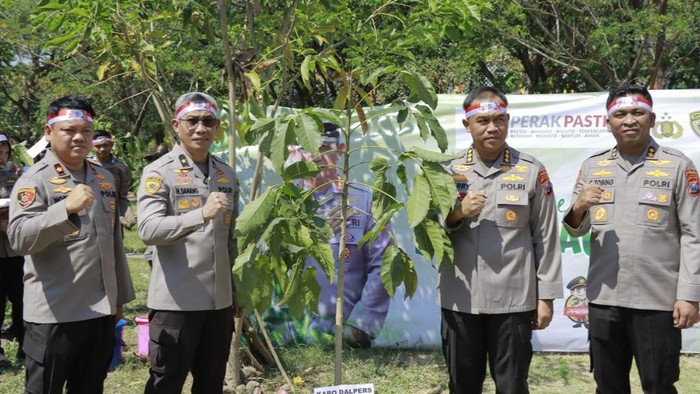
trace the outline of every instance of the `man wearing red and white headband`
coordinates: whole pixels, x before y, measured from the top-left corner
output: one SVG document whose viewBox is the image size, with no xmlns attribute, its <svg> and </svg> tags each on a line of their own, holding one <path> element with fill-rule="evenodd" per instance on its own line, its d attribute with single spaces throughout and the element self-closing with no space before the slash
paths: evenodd
<svg viewBox="0 0 700 394">
<path fill-rule="evenodd" d="M 176 110 L 172 125 L 178 136 L 179 141 L 172 150 L 145 167 L 138 192 L 138 234 L 146 244 L 154 246 L 151 276 L 148 295 L 150 348 L 150 377 L 146 385 L 145 393 L 180 393 L 189 371 L 193 375 L 192 393 L 222 393 L 227 361 L 232 338 L 234 313 L 238 313 L 232 279 L 232 265 L 236 256 L 236 243 L 232 231 L 238 197 L 238 183 L 234 170 L 223 161 L 207 152 L 220 125 L 217 102 L 206 93 L 195 92 L 182 95 L 175 103 Z"/>
<path fill-rule="evenodd" d="M 51 145 L 44 158 L 29 169 L 15 184 L 12 192 L 8 233 L 12 248 L 19 254 L 26 255 L 24 282 L 24 298 L 26 387 L 26 393 L 61 393 L 65 384 L 68 393 L 102 393 L 115 342 L 114 326 L 121 315 L 123 305 L 135 298 L 117 216 L 112 174 L 86 160 L 92 144 L 94 110 L 87 100 L 74 96 L 65 96 L 51 103 L 47 109 L 48 121 L 43 130 Z"/>
<path fill-rule="evenodd" d="M 642 390 L 646 393 L 677 393 L 674 384 L 679 378 L 679 355 L 681 348 L 681 329 L 692 327 L 698 319 L 698 303 L 700 295 L 700 194 L 697 171 L 691 160 L 678 150 L 661 146 L 649 135 L 655 121 L 651 96 L 644 86 L 633 84 L 624 84 L 612 90 L 607 99 L 608 129 L 616 139 L 617 146 L 593 155 L 583 163 L 575 186 L 571 205 L 562 223 L 571 236 L 580 237 L 591 231 L 587 296 L 589 300 L 589 320 L 591 361 L 598 393 L 630 393 L 629 375 L 633 356 L 640 376 Z"/>
<path fill-rule="evenodd" d="M 115 157 L 112 152 L 114 144 L 112 137 L 106 130 L 96 130 L 93 137 L 93 148 L 95 152 L 95 156 L 89 159 L 112 173 L 114 177 L 116 191 L 117 205 L 121 224 L 129 230 L 135 224 L 134 216 L 130 208 L 130 204 L 127 197 L 131 183 L 129 166 L 122 161 Z"/>
<path fill-rule="evenodd" d="M 482 87 L 470 92 L 464 101 L 465 117 L 463 123 L 474 142 L 460 158 L 445 165 L 457 184 L 458 194 L 455 207 L 446 219 L 446 228 L 454 249 L 454 263 L 440 265 L 438 301 L 442 309 L 442 347 L 449 373 L 450 393 L 482 393 L 487 361 L 498 393 L 528 393 L 527 376 L 532 355 L 531 334 L 533 329 L 545 329 L 553 316 L 552 300 L 563 297 L 559 237 L 553 188 L 544 166 L 533 157 L 512 148 L 506 142 L 508 127 L 507 99 L 501 91 L 492 87 Z"/>
</svg>

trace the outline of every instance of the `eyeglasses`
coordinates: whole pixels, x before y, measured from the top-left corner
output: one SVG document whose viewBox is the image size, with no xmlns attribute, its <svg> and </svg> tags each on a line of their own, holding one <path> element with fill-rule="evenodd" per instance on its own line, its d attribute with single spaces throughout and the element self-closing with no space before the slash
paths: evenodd
<svg viewBox="0 0 700 394">
<path fill-rule="evenodd" d="M 191 130 L 195 129 L 200 122 L 204 127 L 209 128 L 216 126 L 218 119 L 211 117 L 200 118 L 192 117 L 194 118 L 181 119 L 181 120 L 187 128 Z"/>
</svg>

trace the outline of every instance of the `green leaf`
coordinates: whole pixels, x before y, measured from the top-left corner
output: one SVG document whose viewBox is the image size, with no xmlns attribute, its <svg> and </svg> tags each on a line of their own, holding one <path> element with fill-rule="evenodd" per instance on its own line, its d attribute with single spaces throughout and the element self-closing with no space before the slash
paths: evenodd
<svg viewBox="0 0 700 394">
<path fill-rule="evenodd" d="M 386 250 L 383 258 L 381 270 L 381 277 L 385 288 L 390 296 L 394 296 L 397 287 L 404 283 L 406 289 L 405 298 L 412 297 L 417 288 L 418 278 L 412 262 L 408 255 L 397 246 L 392 244 Z"/>
<path fill-rule="evenodd" d="M 258 135 L 263 135 L 261 134 L 267 133 L 275 129 L 275 119 L 271 118 L 260 118 L 262 119 L 257 119 L 251 127 L 250 131 Z"/>
<path fill-rule="evenodd" d="M 296 126 L 294 130 L 298 141 L 303 148 L 314 156 L 318 155 L 320 146 L 322 142 L 321 137 L 321 131 L 323 127 L 320 121 L 316 118 L 302 112 L 296 119 Z"/>
<path fill-rule="evenodd" d="M 402 127 L 403 124 L 407 119 L 409 113 L 409 109 L 407 108 L 402 108 L 398 113 L 396 120 L 400 127 Z"/>
<path fill-rule="evenodd" d="M 412 95 L 416 97 L 431 107 L 429 108 L 436 109 L 438 101 L 436 93 L 432 85 L 425 76 L 416 73 L 408 72 L 404 72 L 403 74 L 404 81 L 408 86 Z"/>
<path fill-rule="evenodd" d="M 404 185 L 408 185 L 408 180 L 406 172 L 406 168 L 403 163 L 399 163 L 396 170 L 396 174 L 398 178 Z"/>
<path fill-rule="evenodd" d="M 266 190 L 262 195 L 245 205 L 245 207 L 236 220 L 236 230 L 237 236 L 248 236 L 252 234 L 262 232 L 262 228 L 263 224 L 271 220 L 270 216 L 273 211 L 274 205 L 277 195 L 277 189 L 272 187 Z"/>
<path fill-rule="evenodd" d="M 427 107 L 422 105 L 417 105 L 416 107 L 422 114 L 425 121 L 429 127 L 431 134 L 435 139 L 438 144 L 438 148 L 444 153 L 448 146 L 448 142 L 446 133 L 444 129 L 440 124 L 438 120 L 433 115 L 431 110 Z"/>
<path fill-rule="evenodd" d="M 309 254 L 315 259 L 328 279 L 331 283 L 335 281 L 336 272 L 335 268 L 335 258 L 333 254 L 333 250 L 327 238 L 321 239 L 314 236 L 312 246 L 309 250 Z"/>
<path fill-rule="evenodd" d="M 293 163 L 284 169 L 282 176 L 285 181 L 290 181 L 295 179 L 299 179 L 310 178 L 314 177 L 320 173 L 319 167 L 312 161 L 299 161 L 294 163 Z"/>
<path fill-rule="evenodd" d="M 433 220 L 429 220 L 424 222 L 426 227 L 428 237 L 432 246 L 434 251 L 433 256 L 439 262 L 443 260 L 445 254 L 445 250 L 444 246 L 446 242 L 449 243 L 451 242 L 447 236 L 444 229 L 440 224 Z"/>
<path fill-rule="evenodd" d="M 414 178 L 414 187 L 410 194 L 406 209 L 408 217 L 409 225 L 412 228 L 421 222 L 425 217 L 429 209 L 430 194 L 430 190 L 428 182 L 424 175 L 417 173 Z"/>
<path fill-rule="evenodd" d="M 409 158 L 417 157 L 425 161 L 440 163 L 447 162 L 461 157 L 460 155 L 456 155 L 446 154 L 429 150 L 424 149 L 416 146 L 413 146 L 407 151 L 402 154 L 399 159 L 403 161 Z"/>
<path fill-rule="evenodd" d="M 106 70 L 108 69 L 111 63 L 110 62 L 104 63 L 97 67 L 96 74 L 97 77 L 100 81 L 104 79 Z"/>
<path fill-rule="evenodd" d="M 302 62 L 300 70 L 302 79 L 304 85 L 309 91 L 313 91 L 310 81 L 310 71 L 313 67 L 313 55 L 307 55 Z"/>
<path fill-rule="evenodd" d="M 431 196 L 431 200 L 434 205 L 439 207 L 439 213 L 445 217 L 447 216 L 454 206 L 455 202 L 455 198 L 457 195 L 457 191 L 454 180 L 450 174 L 439 164 L 432 162 L 424 162 L 421 167 L 430 185 Z"/>
<path fill-rule="evenodd" d="M 338 92 L 336 98 L 334 102 L 333 109 L 341 111 L 345 109 L 345 106 L 347 102 L 349 92 L 349 88 L 347 84 L 344 84 Z"/>
<path fill-rule="evenodd" d="M 422 256 L 428 260 L 432 260 L 434 253 L 434 249 L 427 230 L 426 225 L 426 220 L 417 225 L 414 229 L 414 241 L 417 248 L 420 252 Z"/>
<path fill-rule="evenodd" d="M 422 114 L 417 112 L 414 112 L 413 114 L 420 132 L 420 136 L 424 141 L 428 141 L 427 140 L 430 135 L 430 129 L 427 124 Z"/>
<path fill-rule="evenodd" d="M 289 154 L 288 147 L 292 141 L 295 123 L 292 119 L 288 119 L 286 123 L 279 124 L 272 139 L 271 148 L 271 154 L 270 158 L 275 169 L 280 173 L 282 172 L 285 160 L 286 160 Z"/>
<path fill-rule="evenodd" d="M 365 233 L 359 242 L 359 246 L 362 247 L 368 241 L 370 244 L 374 243 L 379 234 L 386 229 L 390 221 L 396 213 L 402 209 L 402 204 L 398 203 L 394 203 L 394 204 L 386 208 L 382 214 L 379 218 L 375 218 L 375 222 L 371 230 Z M 374 210 L 372 213 L 374 217 Z"/>
</svg>

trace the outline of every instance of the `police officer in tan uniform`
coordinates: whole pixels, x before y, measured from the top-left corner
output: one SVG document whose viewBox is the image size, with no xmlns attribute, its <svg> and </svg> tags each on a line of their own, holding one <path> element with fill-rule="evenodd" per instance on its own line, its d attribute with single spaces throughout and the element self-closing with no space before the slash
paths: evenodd
<svg viewBox="0 0 700 394">
<path fill-rule="evenodd" d="M 44 128 L 45 136 L 51 143 L 51 149 L 16 182 L 12 192 L 8 233 L 12 248 L 19 254 L 26 255 L 24 283 L 24 296 L 26 393 L 62 393 L 64 383 L 69 393 L 101 393 L 114 347 L 116 322 L 120 317 L 123 305 L 135 298 L 117 218 L 116 199 L 112 176 L 109 172 L 85 160 L 92 146 L 92 120 L 95 111 L 87 100 L 73 96 L 66 96 L 51 103 L 47 109 L 48 121 Z"/>
<path fill-rule="evenodd" d="M 652 97 L 644 86 L 624 84 L 612 90 L 607 98 L 608 128 L 617 141 L 616 147 L 596 154 L 584 161 L 575 187 L 571 206 L 564 219 L 564 227 L 572 236 L 579 237 L 591 230 L 591 249 L 587 288 L 591 360 L 598 393 L 630 393 L 629 373 L 634 356 L 644 393 L 677 393 L 674 384 L 679 378 L 679 355 L 681 348 L 681 329 L 689 328 L 697 321 L 700 292 L 700 212 L 698 173 L 690 159 L 677 150 L 661 146 L 649 135 L 655 121 Z"/>
<path fill-rule="evenodd" d="M 169 152 L 145 168 L 138 192 L 138 231 L 145 244 L 154 246 L 152 271 L 148 295 L 150 344 L 149 348 L 150 374 L 145 393 L 180 393 L 188 372 L 193 374 L 192 393 L 222 393 L 226 364 L 233 332 L 234 298 L 232 279 L 232 264 L 235 258 L 235 241 L 231 230 L 234 219 L 234 206 L 238 198 L 237 180 L 232 168 L 207 152 L 220 125 L 217 102 L 207 94 L 195 92 L 183 95 L 176 101 L 174 118 L 172 124 L 179 137 L 179 143 Z"/>
<path fill-rule="evenodd" d="M 532 354 L 531 330 L 546 328 L 553 317 L 552 300 L 563 297 L 560 248 L 553 188 L 544 166 L 533 157 L 509 147 L 505 141 L 508 129 L 507 99 L 501 91 L 492 87 L 483 87 L 470 92 L 464 101 L 465 117 L 463 123 L 473 138 L 473 144 L 462 157 L 445 166 L 455 180 L 459 194 L 457 204 L 446 220 L 446 227 L 454 249 L 454 264 L 444 263 L 440 266 L 438 301 L 442 309 L 442 346 L 450 378 L 450 393 L 481 393 L 485 377 L 487 356 L 490 371 L 499 393 L 528 393 L 527 377 Z"/>
<path fill-rule="evenodd" d="M 125 228 L 130 229 L 133 225 L 135 221 L 128 198 L 128 194 L 131 183 L 130 171 L 128 165 L 113 155 L 112 151 L 114 143 L 111 135 L 106 130 L 96 130 L 93 139 L 93 143 L 95 154 L 90 160 L 100 165 L 105 169 L 111 172 L 114 178 L 117 196 L 117 205 L 119 213 L 120 221 Z"/>
</svg>

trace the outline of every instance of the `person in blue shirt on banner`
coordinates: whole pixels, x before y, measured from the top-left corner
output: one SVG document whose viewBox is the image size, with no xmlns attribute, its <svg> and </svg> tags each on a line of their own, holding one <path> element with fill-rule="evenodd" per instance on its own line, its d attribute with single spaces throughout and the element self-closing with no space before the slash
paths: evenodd
<svg viewBox="0 0 700 394">
<path fill-rule="evenodd" d="M 366 233 L 372 230 L 374 223 L 371 215 L 372 195 L 368 189 L 362 186 L 351 184 L 349 188 L 349 212 L 346 241 L 344 300 L 343 316 L 344 324 L 343 334 L 346 345 L 357 348 L 368 348 L 383 328 L 391 300 L 381 281 L 381 265 L 386 248 L 394 242 L 389 230 L 381 232 L 373 244 L 367 243 L 360 247 L 359 242 Z M 339 171 L 336 167 L 345 146 L 340 140 L 340 132 L 337 124 L 325 123 L 319 155 L 315 158 L 298 146 L 290 147 L 291 161 L 312 160 L 322 169 L 316 177 L 302 180 L 304 188 L 315 189 L 314 198 L 323 202 L 318 211 L 319 215 L 329 220 L 335 235 L 330 241 L 334 256 L 338 255 L 340 228 L 339 220 L 333 218 L 338 216 L 342 195 Z M 321 289 L 317 315 L 307 311 L 301 322 L 293 319 L 287 311 L 269 311 L 265 320 L 277 320 L 269 325 L 277 342 L 297 341 L 331 343 L 335 327 L 337 278 L 330 282 L 314 259 L 307 258 L 307 267 L 317 267 L 317 279 Z"/>
</svg>

